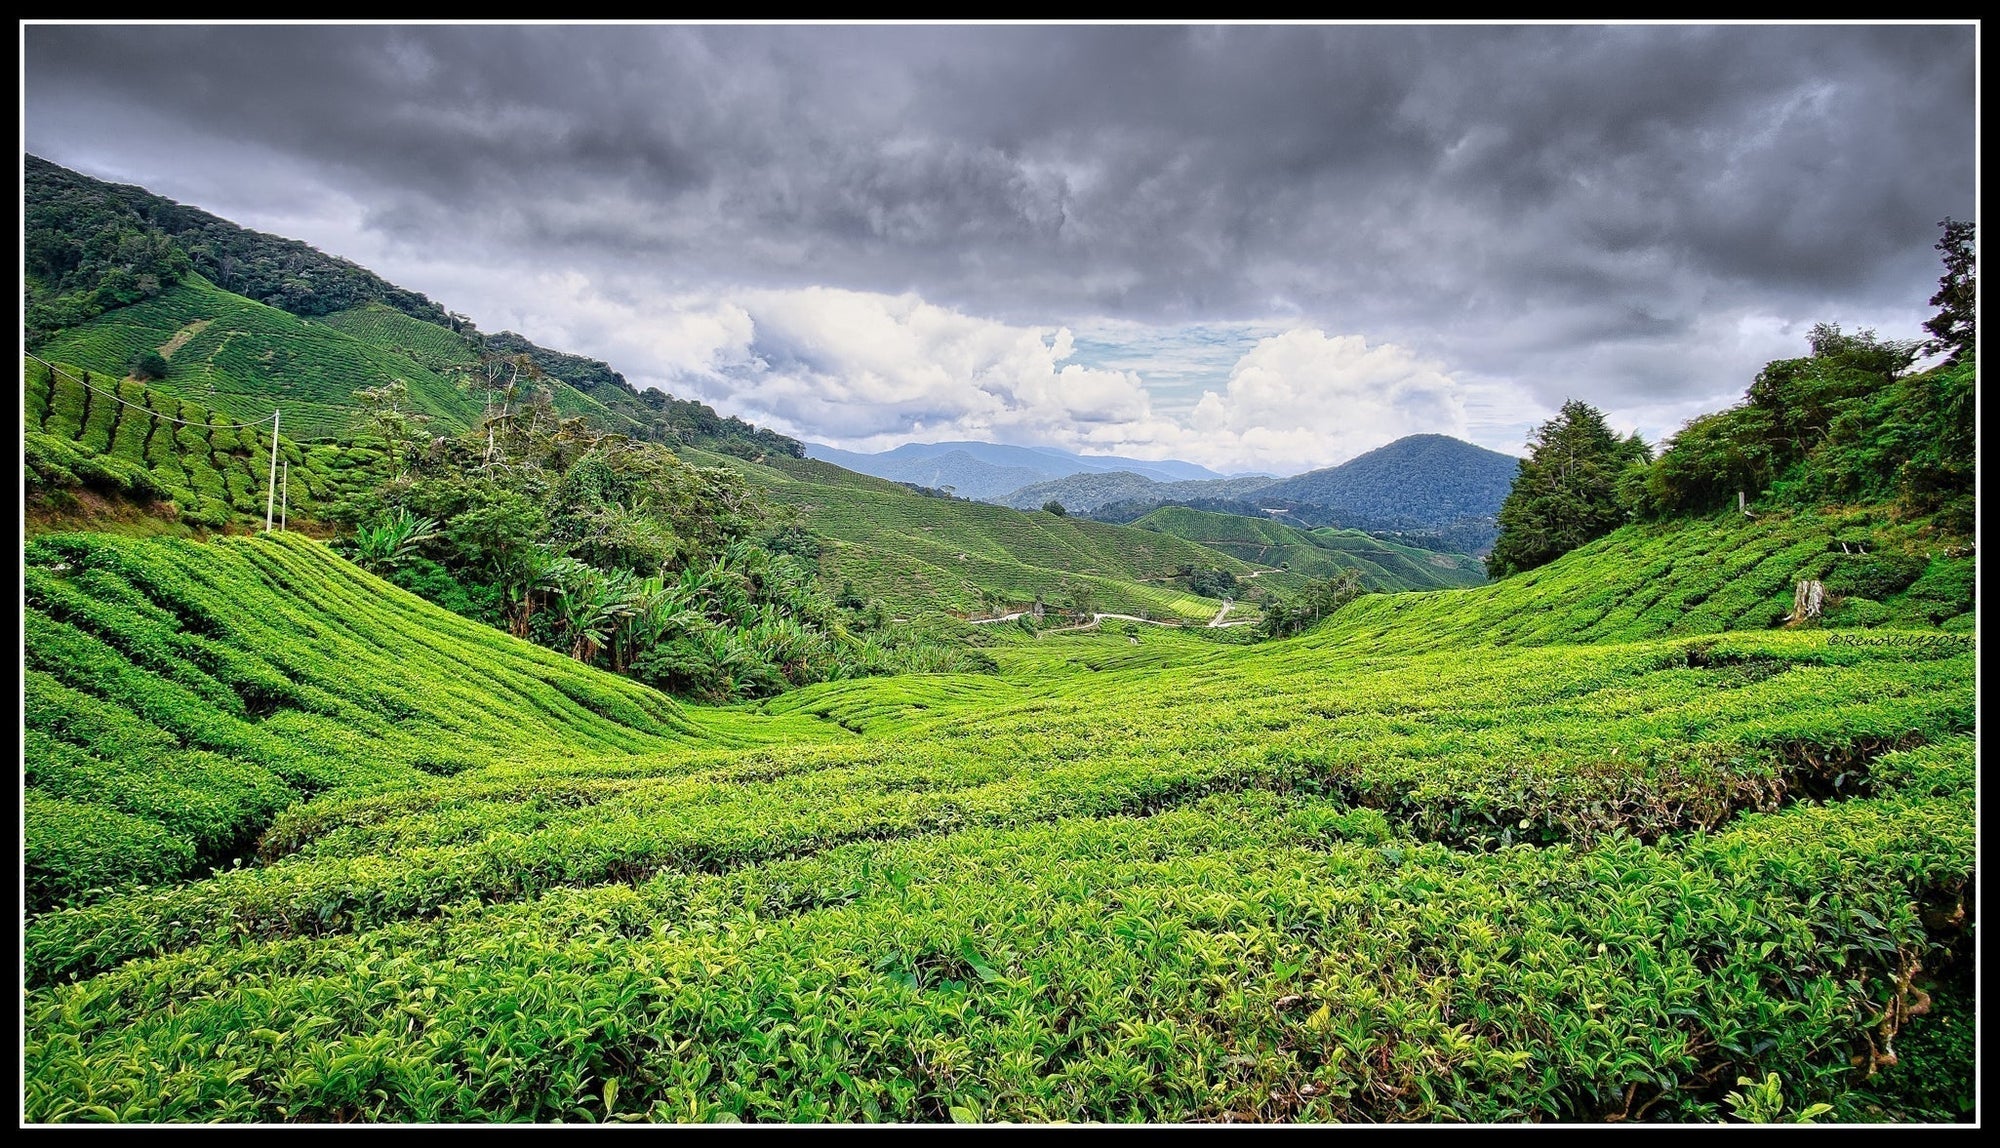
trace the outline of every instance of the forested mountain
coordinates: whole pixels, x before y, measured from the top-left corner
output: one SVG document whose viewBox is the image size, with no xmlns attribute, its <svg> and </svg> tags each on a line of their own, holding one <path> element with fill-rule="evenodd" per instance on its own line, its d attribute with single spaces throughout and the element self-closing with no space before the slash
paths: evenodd
<svg viewBox="0 0 2000 1148">
<path fill-rule="evenodd" d="M 1336 466 L 1284 479 L 1259 490 L 1258 498 L 1271 506 L 1307 507 L 1322 510 L 1332 524 L 1372 531 L 1460 534 L 1475 554 L 1491 546 L 1495 520 L 1519 467 L 1519 459 L 1441 434 L 1410 435 Z M 1318 515 L 1306 516 L 1319 524 Z"/>
<path fill-rule="evenodd" d="M 257 232 L 135 187 L 98 181 L 29 154 L 24 157 L 24 221 L 28 294 L 27 325 L 31 343 L 108 310 L 153 296 L 193 270 L 225 290 L 307 318 L 376 302 L 421 320 L 457 329 L 459 319 L 422 294 L 401 289 L 347 260 L 325 254 L 302 242 Z"/>
<path fill-rule="evenodd" d="M 280 397 L 301 416 L 296 429 L 307 437 L 338 438 L 358 431 L 364 405 L 352 392 L 405 381 L 408 408 L 458 429 L 500 404 L 504 414 L 545 388 L 559 414 L 584 418 L 597 428 L 661 442 L 697 442 L 743 457 L 803 453 L 799 442 L 688 400 L 637 390 L 605 362 L 541 348 L 517 333 L 481 334 L 469 318 L 299 241 L 256 232 L 138 188 L 96 180 L 30 155 L 24 158 L 26 332 L 31 352 L 115 377 L 142 373 L 166 392 L 241 418 L 265 417 Z"/>
</svg>

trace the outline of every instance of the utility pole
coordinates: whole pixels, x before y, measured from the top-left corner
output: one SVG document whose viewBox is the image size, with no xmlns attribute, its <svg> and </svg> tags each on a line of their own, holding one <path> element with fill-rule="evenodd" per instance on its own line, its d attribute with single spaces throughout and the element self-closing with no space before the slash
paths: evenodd
<svg viewBox="0 0 2000 1148">
<path fill-rule="evenodd" d="M 265 532 L 269 533 L 272 528 L 277 490 L 277 458 L 280 415 L 278 410 L 274 408 L 274 420 L 270 462 L 269 478 L 267 484 L 267 515 Z"/>
<path fill-rule="evenodd" d="M 287 459 L 282 467 L 281 488 L 281 507 L 279 525 L 280 531 L 287 530 L 288 514 L 288 488 L 289 462 Z"/>
</svg>

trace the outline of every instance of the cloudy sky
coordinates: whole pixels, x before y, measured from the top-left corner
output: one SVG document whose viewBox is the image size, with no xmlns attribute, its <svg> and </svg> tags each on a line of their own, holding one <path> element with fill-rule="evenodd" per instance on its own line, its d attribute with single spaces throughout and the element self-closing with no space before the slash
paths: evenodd
<svg viewBox="0 0 2000 1148">
<path fill-rule="evenodd" d="M 1939 273 L 1937 221 L 1975 215 L 1975 27 L 1945 26 L 64 26 L 23 27 L 24 150 L 94 176 L 132 184 L 351 259 L 496 329 L 607 360 L 637 385 L 660 387 L 795 435 L 861 451 L 957 437 L 1050 445 L 1280 473 L 1333 464 L 1407 433 L 1442 432 L 1519 454 L 1529 430 L 1575 396 L 1652 440 L 1737 398 L 1764 361 L 1805 353 L 1804 333 L 1820 320 L 1916 339 Z"/>
</svg>

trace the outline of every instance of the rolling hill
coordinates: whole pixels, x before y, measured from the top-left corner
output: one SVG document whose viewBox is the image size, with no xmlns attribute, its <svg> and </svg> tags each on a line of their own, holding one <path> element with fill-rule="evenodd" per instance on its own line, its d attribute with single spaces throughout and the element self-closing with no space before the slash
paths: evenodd
<svg viewBox="0 0 2000 1148">
<path fill-rule="evenodd" d="M 431 369 L 408 356 L 330 324 L 313 322 L 219 289 L 196 274 L 146 301 L 109 311 L 81 325 L 55 333 L 38 350 L 42 357 L 79 366 L 101 376 L 123 378 L 134 355 L 151 349 L 166 357 L 169 372 L 153 388 L 243 421 L 268 417 L 274 405 L 283 408 L 290 433 L 307 440 L 352 437 L 361 427 L 363 408 L 352 392 L 401 380 L 409 386 L 411 406 L 434 419 L 441 432 L 469 430 L 480 417 L 479 402 L 459 387 L 452 374 L 471 356 Z"/>
<path fill-rule="evenodd" d="M 484 418 L 483 401 L 466 384 L 486 362 L 524 357 L 544 377 L 556 412 L 584 418 L 602 430 L 663 442 L 691 442 L 746 457 L 803 452 L 798 442 L 694 402 L 636 388 L 604 362 L 543 348 L 515 333 L 482 334 L 472 321 L 349 262 L 293 240 L 256 232 L 134 187 L 104 183 L 30 156 L 24 157 L 29 348 L 41 356 L 122 378 L 138 354 L 155 351 L 168 361 L 162 390 L 244 420 L 264 416 L 281 403 L 298 439 L 331 440 L 354 435 L 362 408 L 352 391 L 400 380 L 408 386 L 410 407 L 444 430 L 462 430 Z"/>
<path fill-rule="evenodd" d="M 806 526 L 829 541 L 820 563 L 834 584 L 851 582 L 861 596 L 882 598 L 900 613 L 939 611 L 975 616 L 1032 603 L 1039 594 L 1049 605 L 1072 605 L 1081 589 L 1094 609 L 1175 621 L 1207 621 L 1219 611 L 1221 602 L 1193 594 L 1174 582 L 1183 564 L 1249 574 L 1250 566 L 1215 550 L 1159 533 L 1040 512 L 1023 512 L 974 501 L 928 497 L 891 481 L 863 475 L 818 460 L 777 458 L 758 464 L 690 451 L 692 461 L 733 467 L 759 484 L 774 501 L 798 509 Z"/>
<path fill-rule="evenodd" d="M 1161 532 L 1194 541 L 1254 565 L 1283 568 L 1293 574 L 1322 579 L 1352 568 L 1359 574 L 1366 589 L 1381 592 L 1446 589 L 1478 585 L 1486 580 L 1482 563 L 1468 555 L 1450 555 L 1387 542 L 1357 530 L 1330 528 L 1304 531 L 1269 520 L 1169 506 L 1161 508 L 1131 524 L 1136 528 Z"/>
<path fill-rule="evenodd" d="M 1128 470 L 1079 474 L 1040 482 L 1015 490 L 991 501 L 1021 509 L 1034 509 L 1053 499 L 1073 513 L 1090 514 L 1111 503 L 1139 501 L 1158 502 L 1180 499 L 1249 499 L 1275 480 L 1262 476 L 1163 482 Z"/>
</svg>

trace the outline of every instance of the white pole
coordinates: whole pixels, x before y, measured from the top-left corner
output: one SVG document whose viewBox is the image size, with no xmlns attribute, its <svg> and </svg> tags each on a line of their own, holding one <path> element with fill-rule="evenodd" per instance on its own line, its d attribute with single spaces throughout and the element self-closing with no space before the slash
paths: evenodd
<svg viewBox="0 0 2000 1148">
<path fill-rule="evenodd" d="M 280 417 L 278 411 L 274 409 L 274 422 L 270 461 L 270 471 L 267 486 L 267 508 L 266 533 L 270 532 L 272 528 L 277 490 L 277 461 L 279 426 Z"/>
<path fill-rule="evenodd" d="M 281 483 L 281 492 L 280 531 L 287 530 L 288 514 L 288 485 L 289 463 L 287 459 L 283 465 Z"/>
</svg>

